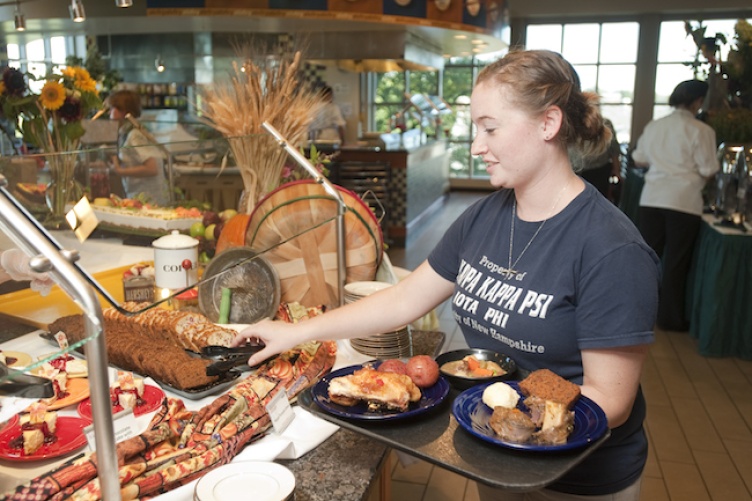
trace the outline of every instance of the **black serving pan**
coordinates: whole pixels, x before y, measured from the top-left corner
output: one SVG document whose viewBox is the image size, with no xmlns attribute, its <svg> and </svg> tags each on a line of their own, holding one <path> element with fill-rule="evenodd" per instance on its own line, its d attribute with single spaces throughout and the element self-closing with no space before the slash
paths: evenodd
<svg viewBox="0 0 752 501">
<path fill-rule="evenodd" d="M 240 371 L 233 371 L 225 370 L 215 374 L 220 377 L 217 381 L 203 386 L 187 389 L 179 389 L 159 379 L 149 375 L 153 379 L 158 383 L 160 387 L 182 397 L 192 400 L 199 400 L 205 397 L 218 394 L 234 385 L 236 380 L 240 375 Z M 38 335 L 46 341 L 56 347 L 58 346 L 57 342 L 52 334 L 48 332 L 43 332 Z M 83 354 L 83 345 L 74 350 L 80 354 Z M 127 370 L 110 363 L 109 365 L 120 370 Z M 185 351 L 193 356 L 199 356 L 196 353 L 187 350 Z M 128 370 L 129 373 L 134 371 Z M 248 357 L 245 357 L 246 362 Z"/>
</svg>

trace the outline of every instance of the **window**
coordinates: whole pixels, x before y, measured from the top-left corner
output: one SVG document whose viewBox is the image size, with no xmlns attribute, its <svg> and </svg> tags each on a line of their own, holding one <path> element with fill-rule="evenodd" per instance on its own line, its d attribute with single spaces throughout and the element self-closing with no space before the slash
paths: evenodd
<svg viewBox="0 0 752 501">
<path fill-rule="evenodd" d="M 601 113 L 613 122 L 619 142 L 626 143 L 630 142 L 639 31 L 639 24 L 635 22 L 619 22 L 617 23 L 581 23 L 528 25 L 526 29 L 526 48 L 551 50 L 561 53 L 573 66 L 577 72 L 581 82 L 582 89 L 598 93 L 601 99 Z"/>
<path fill-rule="evenodd" d="M 29 72 L 37 78 L 41 79 L 53 70 L 65 65 L 66 57 L 73 56 L 85 57 L 85 36 L 56 36 L 47 38 L 47 37 L 30 40 L 23 44 L 7 44 L 6 49 L 8 61 L 8 65 Z M 35 92 L 39 92 L 44 82 L 40 81 L 30 81 L 30 87 Z"/>
<path fill-rule="evenodd" d="M 483 57 L 451 58 L 446 60 L 442 78 L 443 98 L 450 106 L 452 113 L 445 116 L 442 125 L 445 132 L 448 148 L 450 153 L 449 170 L 450 177 L 462 179 L 488 179 L 484 163 L 479 159 L 473 158 L 470 151 L 474 133 L 470 110 L 470 98 L 474 82 L 478 72 L 487 62 L 499 58 L 498 54 Z"/>
<path fill-rule="evenodd" d="M 669 96 L 677 84 L 683 81 L 695 78 L 706 80 L 709 65 L 706 59 L 700 55 L 693 38 L 686 33 L 684 21 L 667 21 L 661 23 L 660 29 L 653 114 L 653 118 L 659 118 L 669 113 L 671 109 L 668 105 Z M 705 37 L 724 36 L 728 43 L 719 43 L 721 60 L 726 60 L 730 46 L 734 39 L 736 19 L 720 19 L 705 21 L 690 21 L 691 27 L 695 29 L 705 27 Z"/>
<path fill-rule="evenodd" d="M 371 112 L 372 130 L 380 132 L 390 132 L 393 128 L 396 114 L 401 112 L 405 106 L 406 78 L 406 72 L 387 72 L 385 73 L 373 73 L 369 75 L 374 88 L 373 94 L 374 98 L 371 107 Z"/>
</svg>

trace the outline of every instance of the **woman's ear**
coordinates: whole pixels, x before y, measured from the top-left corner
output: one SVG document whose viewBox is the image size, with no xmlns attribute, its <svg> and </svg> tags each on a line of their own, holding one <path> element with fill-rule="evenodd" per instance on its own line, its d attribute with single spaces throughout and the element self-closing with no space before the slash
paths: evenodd
<svg viewBox="0 0 752 501">
<path fill-rule="evenodd" d="M 542 132 L 543 130 L 543 138 L 548 141 L 554 138 L 558 133 L 561 128 L 563 117 L 563 111 L 557 106 L 552 105 L 545 110 L 542 117 L 543 121 Z"/>
</svg>

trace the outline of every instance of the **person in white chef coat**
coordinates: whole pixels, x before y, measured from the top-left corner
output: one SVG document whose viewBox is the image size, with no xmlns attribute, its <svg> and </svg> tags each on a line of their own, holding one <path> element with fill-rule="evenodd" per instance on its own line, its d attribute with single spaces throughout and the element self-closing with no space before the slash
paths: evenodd
<svg viewBox="0 0 752 501">
<path fill-rule="evenodd" d="M 345 129 L 346 121 L 339 106 L 333 101 L 333 91 L 331 87 L 325 86 L 321 91 L 322 97 L 326 103 L 314 119 L 309 127 L 310 139 L 314 141 L 337 141 L 343 145 L 345 141 Z"/>
</svg>

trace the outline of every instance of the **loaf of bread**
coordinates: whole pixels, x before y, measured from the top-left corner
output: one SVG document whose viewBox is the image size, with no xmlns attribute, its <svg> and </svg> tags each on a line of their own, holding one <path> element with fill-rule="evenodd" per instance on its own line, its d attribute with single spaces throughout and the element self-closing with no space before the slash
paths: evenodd
<svg viewBox="0 0 752 501">
<path fill-rule="evenodd" d="M 204 347 L 212 345 L 229 346 L 236 334 L 234 330 L 223 327 L 212 322 L 206 317 L 199 313 L 168 310 L 160 308 L 152 308 L 132 316 L 125 316 L 113 308 L 103 310 L 104 317 L 128 324 L 132 323 L 151 330 L 156 335 L 173 342 L 186 349 L 198 352 Z M 125 302 L 122 306 L 126 310 L 135 312 L 143 309 L 148 306 L 148 303 Z"/>
<path fill-rule="evenodd" d="M 181 346 L 175 342 L 171 330 L 170 313 L 165 310 L 150 317 L 153 321 L 133 321 L 133 317 L 127 317 L 118 313 L 113 309 L 104 310 L 104 332 L 109 363 L 122 369 L 133 371 L 145 376 L 150 376 L 179 390 L 187 390 L 206 386 L 218 380 L 217 376 L 206 376 L 206 367 L 211 361 L 190 356 Z M 48 326 L 48 331 L 54 334 L 60 331 L 65 333 L 70 344 L 84 339 L 84 322 L 83 315 L 72 315 L 58 319 Z"/>
<path fill-rule="evenodd" d="M 580 395 L 580 386 L 570 382 L 547 369 L 540 369 L 531 373 L 519 383 L 519 389 L 527 398 L 532 396 L 562 404 L 570 410 Z"/>
</svg>

